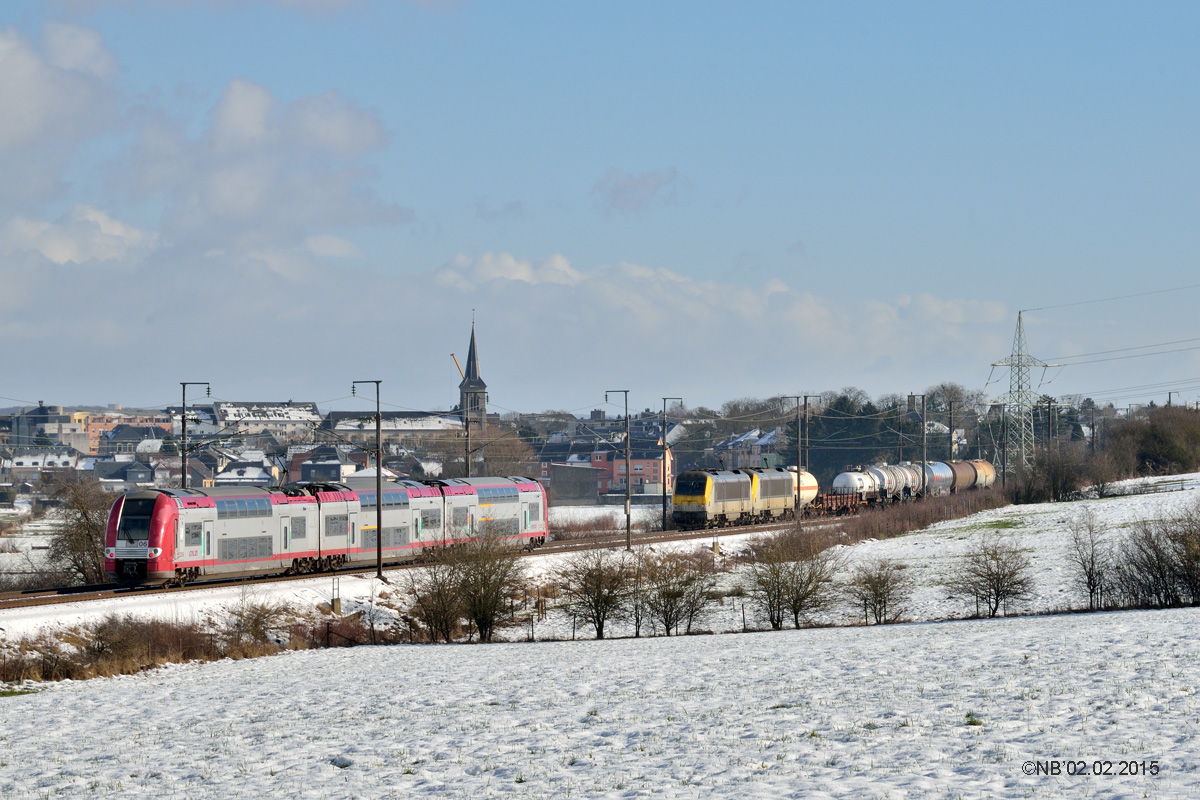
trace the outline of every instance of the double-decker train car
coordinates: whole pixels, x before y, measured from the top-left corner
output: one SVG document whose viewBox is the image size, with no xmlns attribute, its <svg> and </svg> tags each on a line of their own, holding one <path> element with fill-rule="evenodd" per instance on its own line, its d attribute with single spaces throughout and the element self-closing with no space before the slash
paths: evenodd
<svg viewBox="0 0 1200 800">
<path fill-rule="evenodd" d="M 353 562 L 373 563 L 380 545 L 386 561 L 414 560 L 424 548 L 450 544 L 486 534 L 503 536 L 531 547 L 543 543 L 547 535 L 548 513 L 545 490 L 535 481 L 521 476 L 420 482 L 391 480 L 382 485 L 382 531 L 377 530 L 375 479 L 350 479 L 347 484 L 321 483 L 295 484 L 283 487 L 234 486 L 183 490 L 173 489 L 133 491 L 117 498 L 110 512 L 105 541 L 105 570 L 111 579 L 126 584 L 181 584 L 203 577 L 240 574 L 303 573 L 334 569 Z"/>
</svg>

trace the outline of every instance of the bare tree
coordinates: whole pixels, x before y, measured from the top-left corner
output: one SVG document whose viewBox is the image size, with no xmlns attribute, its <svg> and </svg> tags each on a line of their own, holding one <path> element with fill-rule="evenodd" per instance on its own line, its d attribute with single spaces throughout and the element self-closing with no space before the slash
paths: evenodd
<svg viewBox="0 0 1200 800">
<path fill-rule="evenodd" d="M 947 586 L 952 597 L 959 597 L 974 601 L 977 617 L 986 611 L 988 617 L 994 617 L 1002 608 L 1007 609 L 1008 604 L 1026 599 L 1032 595 L 1033 582 L 1030 558 L 1013 540 L 994 534 L 985 534 L 964 556 L 958 573 Z"/>
<path fill-rule="evenodd" d="M 50 542 L 48 560 L 53 570 L 63 574 L 71 583 L 86 584 L 103 583 L 106 579 L 103 562 L 105 533 L 109 514 L 114 498 L 105 492 L 98 482 L 81 476 L 73 471 L 56 477 L 51 492 L 59 503 L 62 525 Z"/>
<path fill-rule="evenodd" d="M 791 557 L 792 565 L 785 588 L 785 606 L 792 617 L 794 627 L 798 628 L 814 614 L 828 607 L 834 601 L 834 577 L 845 561 L 834 547 L 834 539 L 831 535 L 812 533 L 798 526 L 778 536 L 779 546 Z"/>
<path fill-rule="evenodd" d="M 1092 454 L 1086 461 L 1085 474 L 1095 490 L 1098 497 L 1109 497 L 1113 492 L 1113 483 L 1121 478 L 1119 467 L 1113 457 L 1107 450 Z"/>
<path fill-rule="evenodd" d="M 1200 605 L 1200 503 L 1187 509 L 1171 522 L 1170 533 L 1176 560 L 1179 586 L 1186 602 L 1192 605 Z"/>
<path fill-rule="evenodd" d="M 830 537 L 805 531 L 798 526 L 790 530 L 755 542 L 751 547 L 753 561 L 750 567 L 748 593 L 774 629 L 781 629 L 784 621 L 789 615 L 797 628 L 814 613 L 828 607 L 833 599 L 833 578 L 843 561 L 831 547 L 833 541 Z"/>
<path fill-rule="evenodd" d="M 435 642 L 440 638 L 445 642 L 450 643 L 460 630 L 463 613 L 458 590 L 458 575 L 453 565 L 443 562 L 434 562 L 425 567 L 408 571 L 409 588 L 415 596 L 412 612 L 428 630 L 430 639 Z"/>
<path fill-rule="evenodd" d="M 661 625 L 666 635 L 677 634 L 682 624 L 686 633 L 690 633 L 693 624 L 701 617 L 711 600 L 709 594 L 713 585 L 713 577 L 707 559 L 690 557 L 679 553 L 668 553 L 649 557 L 645 561 L 643 576 L 643 600 L 648 616 Z"/>
<path fill-rule="evenodd" d="M 515 431 L 508 431 L 497 437 L 479 441 L 485 464 L 485 474 L 495 476 L 536 475 L 536 454 L 531 446 L 519 437 Z"/>
<path fill-rule="evenodd" d="M 582 551 L 569 558 L 556 572 L 560 590 L 572 614 L 583 619 L 594 627 L 597 639 L 604 639 L 606 623 L 623 612 L 628 603 L 633 577 L 633 568 L 630 559 L 621 552 L 600 548 L 594 548 Z"/>
<path fill-rule="evenodd" d="M 1134 524 L 1119 547 L 1115 572 L 1116 584 L 1124 602 L 1132 606 L 1165 607 L 1179 606 L 1182 601 L 1179 584 L 1176 545 L 1172 537 L 1169 523 L 1162 520 L 1143 520 Z"/>
<path fill-rule="evenodd" d="M 1111 590 L 1113 555 L 1111 546 L 1093 511 L 1088 509 L 1075 518 L 1070 525 L 1072 535 L 1068 558 L 1074 573 L 1075 583 L 1087 594 L 1089 611 L 1102 607 L 1105 597 Z"/>
<path fill-rule="evenodd" d="M 646 546 L 639 546 L 633 550 L 631 567 L 632 571 L 630 593 L 627 612 L 629 621 L 634 625 L 634 638 L 640 638 L 642 627 L 648 622 L 649 610 L 646 601 L 645 587 L 647 574 L 647 565 L 652 555 Z"/>
<path fill-rule="evenodd" d="M 789 554 L 773 537 L 769 541 L 758 543 L 752 546 L 753 561 L 749 566 L 747 591 L 753 602 L 766 617 L 771 627 L 776 630 L 782 629 L 788 610 L 789 586 L 794 563 L 788 558 Z"/>
<path fill-rule="evenodd" d="M 845 589 L 846 595 L 856 606 L 861 607 L 865 622 L 869 623 L 872 618 L 876 624 L 895 623 L 906 610 L 905 605 L 912 592 L 913 584 L 905 569 L 905 565 L 889 559 L 875 559 L 857 565 L 851 578 Z"/>
<path fill-rule="evenodd" d="M 509 601 L 520 592 L 524 584 L 524 571 L 519 559 L 520 550 L 515 544 L 491 532 L 484 532 L 475 539 L 446 549 L 446 559 L 453 569 L 464 616 L 474 624 L 481 642 L 490 642 L 496 625 Z"/>
</svg>

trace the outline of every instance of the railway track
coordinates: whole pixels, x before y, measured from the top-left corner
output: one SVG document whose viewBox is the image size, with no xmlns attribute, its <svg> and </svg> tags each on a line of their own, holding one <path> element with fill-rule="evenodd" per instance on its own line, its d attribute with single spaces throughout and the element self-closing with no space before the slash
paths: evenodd
<svg viewBox="0 0 1200 800">
<path fill-rule="evenodd" d="M 373 574 L 376 568 L 374 563 L 349 566 L 330 572 L 295 575 L 234 575 L 177 586 L 120 587 L 117 583 L 78 587 L 61 587 L 0 593 L 0 609 L 35 607 L 122 597 L 187 592 L 233 585 L 280 583 L 324 577 Z M 630 538 L 631 546 L 647 546 L 669 542 L 718 539 L 722 536 L 775 533 L 793 526 L 793 520 L 773 523 L 728 528 L 687 531 L 654 531 L 633 533 Z M 624 532 L 619 531 L 593 537 L 552 541 L 522 556 L 567 554 L 593 548 L 623 548 L 627 544 Z M 390 571 L 420 567 L 424 562 L 386 563 L 385 568 Z"/>
</svg>

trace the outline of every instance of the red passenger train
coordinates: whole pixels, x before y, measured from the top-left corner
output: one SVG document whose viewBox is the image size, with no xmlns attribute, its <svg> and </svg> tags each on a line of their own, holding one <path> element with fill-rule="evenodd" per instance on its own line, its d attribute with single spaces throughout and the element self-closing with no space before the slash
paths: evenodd
<svg viewBox="0 0 1200 800">
<path fill-rule="evenodd" d="M 232 486 L 201 489 L 140 490 L 119 496 L 110 511 L 105 540 L 104 567 L 110 579 L 125 584 L 181 584 L 203 577 L 228 575 L 319 572 L 354 563 L 372 564 L 377 556 L 376 479 L 351 479 L 346 484 L 320 483 L 295 484 L 282 487 Z M 548 509 L 545 489 L 533 479 L 521 477 L 486 477 L 421 482 L 405 480 L 384 482 L 382 494 L 382 550 L 385 561 L 412 561 L 426 548 L 460 542 L 486 533 L 503 536 L 531 547 L 544 543 L 548 529 Z"/>
</svg>

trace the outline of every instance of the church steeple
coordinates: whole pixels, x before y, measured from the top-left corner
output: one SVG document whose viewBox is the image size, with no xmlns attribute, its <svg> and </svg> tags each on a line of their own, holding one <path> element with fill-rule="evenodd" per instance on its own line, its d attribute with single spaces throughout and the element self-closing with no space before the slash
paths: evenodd
<svg viewBox="0 0 1200 800">
<path fill-rule="evenodd" d="M 474 323 L 472 323 L 471 337 L 464 377 L 459 386 L 460 394 L 460 407 L 464 425 L 476 425 L 481 432 L 486 426 L 486 383 L 481 379 L 480 375 Z"/>
</svg>

